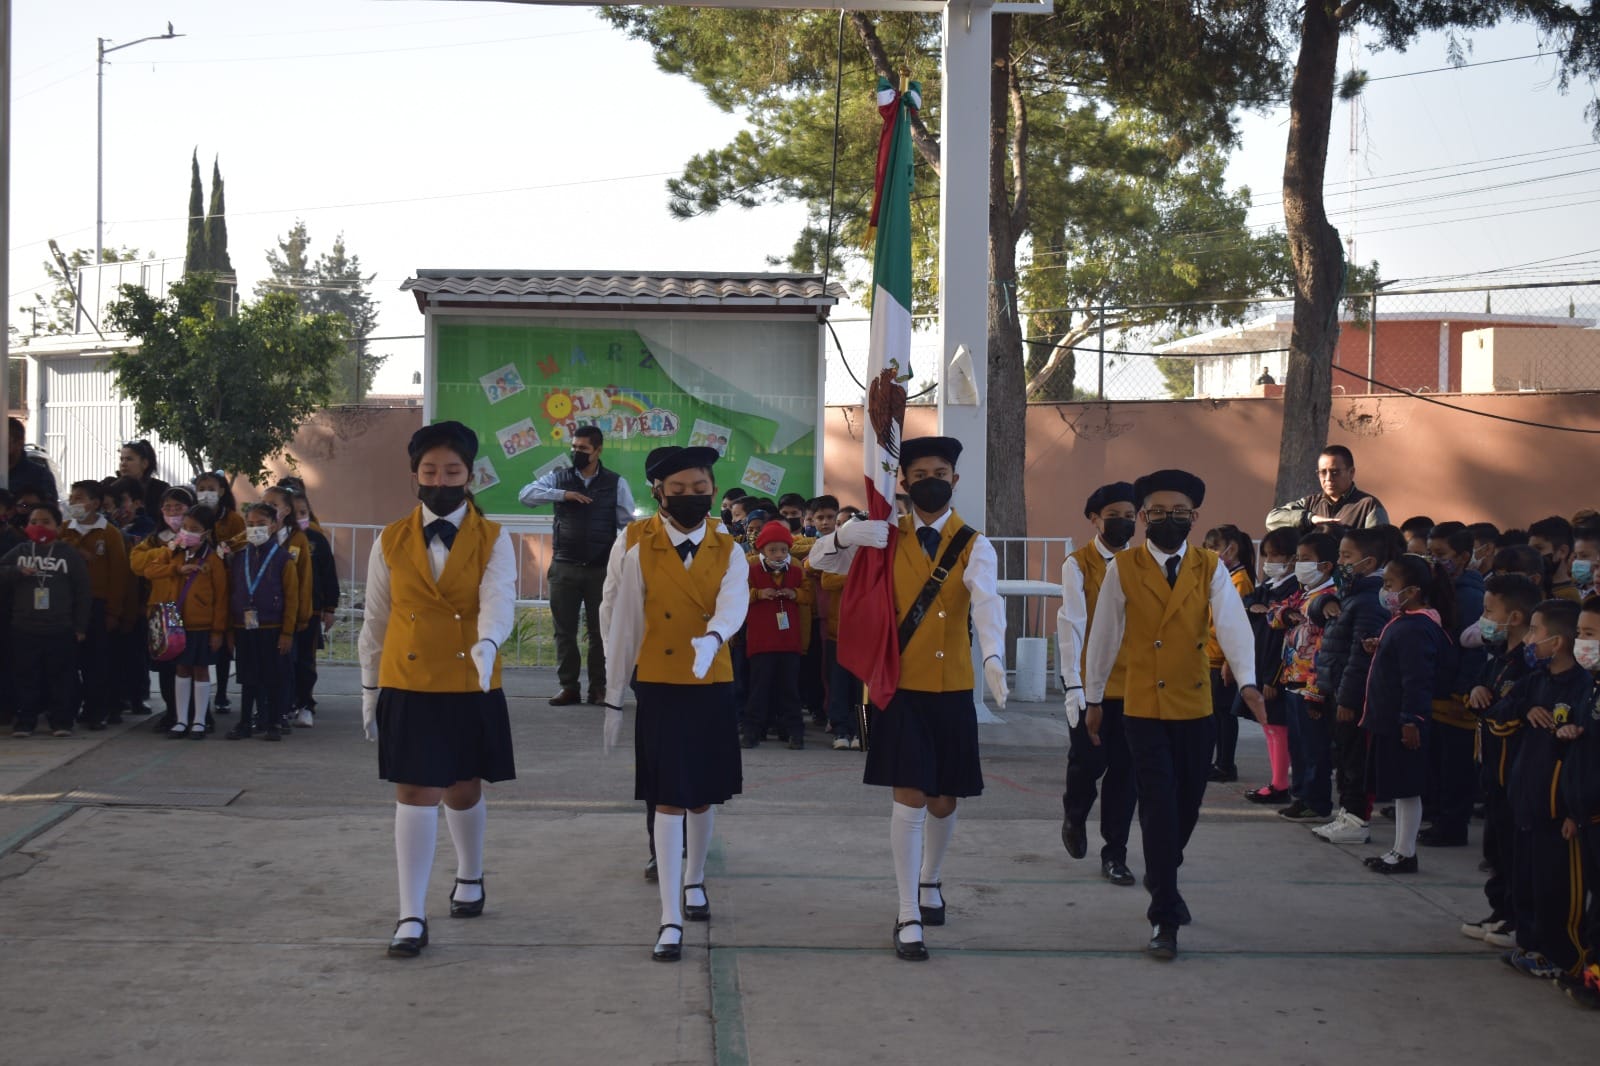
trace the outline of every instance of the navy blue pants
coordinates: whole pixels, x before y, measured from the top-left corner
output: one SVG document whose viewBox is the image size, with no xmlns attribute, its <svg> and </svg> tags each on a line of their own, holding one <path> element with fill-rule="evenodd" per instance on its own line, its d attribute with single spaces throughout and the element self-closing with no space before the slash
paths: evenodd
<svg viewBox="0 0 1600 1066">
<path fill-rule="evenodd" d="M 1216 735 L 1212 765 L 1218 769 L 1237 774 L 1236 754 L 1239 732 L 1239 719 L 1236 713 L 1236 702 L 1239 690 L 1237 685 L 1223 682 L 1221 668 L 1215 667 L 1210 669 L 1210 683 L 1213 713 L 1216 723 Z"/>
<path fill-rule="evenodd" d="M 839 663 L 835 652 L 830 657 L 827 698 L 827 715 L 834 736 L 852 739 L 859 735 L 859 708 L 862 703 L 863 684 Z M 832 647 L 836 642 L 829 642 Z"/>
<path fill-rule="evenodd" d="M 1561 823 L 1545 815 L 1519 816 L 1513 852 L 1514 869 L 1512 895 L 1518 948 L 1538 952 L 1564 970 L 1574 970 L 1580 956 L 1582 901 L 1574 899 L 1574 889 L 1581 880 L 1580 841 L 1566 841 L 1561 836 Z"/>
<path fill-rule="evenodd" d="M 278 654 L 277 645 L 282 634 L 279 629 L 254 629 L 235 628 L 234 633 L 234 656 L 241 693 L 240 710 L 240 725 L 262 731 L 279 726 L 289 713 L 293 668 L 289 654 Z"/>
<path fill-rule="evenodd" d="M 91 605 L 90 620 L 85 639 L 79 647 L 79 685 L 74 703 L 78 705 L 78 720 L 87 724 L 104 724 L 117 706 L 112 669 L 114 662 L 110 648 L 111 635 L 107 626 L 105 599 L 93 599 Z"/>
<path fill-rule="evenodd" d="M 1207 784 L 1215 742 L 1215 716 L 1186 720 L 1163 720 L 1126 715 L 1124 729 L 1131 755 L 1146 871 L 1145 879 L 1151 898 L 1146 918 L 1154 925 L 1178 925 L 1184 908 L 1177 882 L 1184 851 L 1197 822 Z"/>
<path fill-rule="evenodd" d="M 1105 699 L 1103 703 L 1099 746 L 1094 744 L 1082 719 L 1070 730 L 1065 787 L 1062 798 L 1065 819 L 1075 823 L 1085 823 L 1098 796 L 1101 802 L 1102 862 L 1114 860 L 1126 864 L 1127 846 L 1136 805 L 1136 794 L 1131 755 L 1126 734 L 1123 700 Z"/>
<path fill-rule="evenodd" d="M 1294 797 L 1320 815 L 1332 815 L 1332 730 L 1334 709 L 1323 703 L 1310 703 L 1297 690 L 1284 693 L 1288 717 L 1292 772 L 1291 790 Z M 1321 717 L 1313 717 L 1311 711 L 1317 712 Z"/>
<path fill-rule="evenodd" d="M 1450 842 L 1467 840 L 1469 822 L 1478 787 L 1476 757 L 1477 731 L 1459 728 L 1444 722 L 1436 721 L 1428 736 L 1429 756 L 1429 779 L 1435 833 Z"/>
<path fill-rule="evenodd" d="M 1495 919 L 1514 920 L 1515 911 L 1512 901 L 1512 886 L 1515 861 L 1513 851 L 1516 832 L 1509 797 L 1504 787 L 1494 780 L 1485 786 L 1485 822 L 1482 843 L 1482 855 L 1491 867 L 1483 891 Z"/>
</svg>

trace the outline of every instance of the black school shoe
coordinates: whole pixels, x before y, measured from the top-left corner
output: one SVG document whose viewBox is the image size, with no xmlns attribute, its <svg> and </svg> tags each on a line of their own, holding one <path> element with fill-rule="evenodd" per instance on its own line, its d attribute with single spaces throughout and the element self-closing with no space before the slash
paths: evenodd
<svg viewBox="0 0 1600 1066">
<path fill-rule="evenodd" d="M 1238 780 L 1237 767 L 1226 768 L 1218 766 L 1213 766 L 1208 777 L 1209 782 L 1222 783 L 1232 783 Z"/>
<path fill-rule="evenodd" d="M 421 918 L 404 918 L 396 923 L 395 934 L 387 947 L 387 956 L 399 958 L 416 958 L 428 945 L 429 939 L 427 921 Z M 420 937 L 402 937 L 398 935 L 399 930 L 408 923 L 420 924 L 422 931 Z"/>
<path fill-rule="evenodd" d="M 1285 804 L 1290 798 L 1290 793 L 1286 790 L 1278 790 L 1268 787 L 1264 790 L 1260 789 L 1251 790 L 1244 793 L 1244 798 L 1253 803 L 1260 805 L 1278 805 Z"/>
<path fill-rule="evenodd" d="M 1132 886 L 1135 882 L 1135 878 L 1124 862 L 1113 859 L 1108 859 L 1102 861 L 1102 874 L 1105 879 L 1112 884 L 1121 887 Z"/>
<path fill-rule="evenodd" d="M 483 912 L 486 901 L 486 889 L 484 885 L 484 878 L 470 880 L 455 878 L 455 885 L 476 885 L 480 887 L 479 897 L 476 901 L 466 902 L 457 901 L 454 897 L 454 886 L 452 886 L 449 904 L 449 914 L 451 918 L 472 918 L 480 916 Z"/>
<path fill-rule="evenodd" d="M 1075 859 L 1081 859 L 1086 856 L 1088 843 L 1085 823 L 1068 817 L 1064 819 L 1061 834 L 1062 842 L 1069 856 Z"/>
<path fill-rule="evenodd" d="M 925 943 L 921 941 L 909 942 L 900 940 L 899 934 L 901 930 L 913 925 L 922 927 L 924 923 L 918 920 L 910 920 L 896 923 L 893 933 L 894 948 L 897 958 L 907 961 L 926 961 L 929 957 Z"/>
<path fill-rule="evenodd" d="M 931 883 L 919 883 L 919 907 L 921 923 L 924 927 L 945 925 L 946 917 L 946 906 L 942 891 L 942 881 Z M 935 907 L 920 904 L 920 893 L 921 889 L 933 889 L 939 893 L 940 904 Z"/>
<path fill-rule="evenodd" d="M 1375 862 L 1368 863 L 1368 868 L 1377 873 L 1386 875 L 1403 874 L 1414 874 L 1418 872 L 1418 862 L 1416 856 L 1401 857 L 1395 862 L 1388 862 L 1387 856 L 1378 858 Z"/>
<path fill-rule="evenodd" d="M 1152 935 L 1145 949 L 1146 954 L 1152 958 L 1162 961 L 1170 961 L 1176 958 L 1178 952 L 1177 943 L 1177 925 L 1164 924 L 1153 927 Z"/>
</svg>

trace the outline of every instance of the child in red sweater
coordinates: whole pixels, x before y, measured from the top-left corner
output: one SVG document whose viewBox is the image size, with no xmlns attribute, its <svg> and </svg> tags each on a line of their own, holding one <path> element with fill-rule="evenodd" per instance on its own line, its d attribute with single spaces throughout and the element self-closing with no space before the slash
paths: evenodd
<svg viewBox="0 0 1600 1066">
<path fill-rule="evenodd" d="M 754 749 L 765 735 L 769 719 L 792 751 L 804 748 L 804 726 L 799 691 L 799 674 L 802 657 L 802 621 L 800 607 L 812 603 L 812 592 L 801 568 L 791 563 L 792 534 L 783 522 L 767 522 L 756 540 L 757 557 L 750 565 L 750 605 L 746 621 L 746 650 L 749 662 L 748 695 L 741 724 L 742 746 Z"/>
</svg>

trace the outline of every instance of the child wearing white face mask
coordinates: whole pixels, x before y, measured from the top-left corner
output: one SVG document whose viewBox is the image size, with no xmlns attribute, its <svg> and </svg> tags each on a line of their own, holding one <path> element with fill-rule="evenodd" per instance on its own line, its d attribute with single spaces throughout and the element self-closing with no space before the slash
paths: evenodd
<svg viewBox="0 0 1600 1066">
<path fill-rule="evenodd" d="M 1266 729 L 1273 781 L 1286 788 L 1288 765 L 1286 745 L 1276 742 L 1286 725 L 1286 707 L 1282 674 L 1285 639 L 1291 626 L 1281 622 L 1284 608 L 1296 599 L 1302 589 L 1295 575 L 1294 555 L 1299 535 L 1293 528 L 1279 528 L 1268 531 L 1261 542 L 1262 582 L 1244 600 L 1255 639 L 1257 672 L 1268 714 Z M 1210 780 L 1222 782 L 1237 780 L 1237 773 L 1227 774 L 1226 768 L 1216 767 Z M 1231 712 L 1240 719 L 1249 715 L 1242 702 L 1236 699 Z"/>
<path fill-rule="evenodd" d="M 804 725 L 799 693 L 799 672 L 802 655 L 801 607 L 810 605 L 813 594 L 801 568 L 789 560 L 793 537 L 785 522 L 773 521 L 764 525 L 756 542 L 759 559 L 750 564 L 750 605 L 746 622 L 746 649 L 749 660 L 749 688 L 741 728 L 743 747 L 752 748 L 759 744 L 770 721 L 792 750 L 804 748 Z"/>
<path fill-rule="evenodd" d="M 211 537 L 225 563 L 232 552 L 243 546 L 245 524 L 230 487 L 230 480 L 224 472 L 219 470 L 202 473 L 193 482 L 198 503 L 213 509 L 217 515 Z M 232 658 L 230 646 L 226 641 L 215 659 L 216 679 L 212 694 L 212 705 L 217 714 L 227 714 L 232 710 L 227 691 Z"/>
<path fill-rule="evenodd" d="M 169 729 L 170 738 L 203 739 L 207 732 L 206 717 L 210 686 L 210 664 L 222 644 L 228 616 L 228 573 L 211 540 L 210 530 L 216 516 L 210 508 L 196 504 L 182 519 L 167 550 L 136 554 L 136 571 L 150 582 L 149 606 L 175 601 L 185 633 L 184 649 L 172 662 L 175 667 L 175 720 Z"/>
<path fill-rule="evenodd" d="M 1325 822 L 1332 813 L 1331 780 L 1332 731 L 1334 710 L 1317 687 L 1316 666 L 1330 607 L 1336 602 L 1333 574 L 1338 554 L 1338 542 L 1326 533 L 1313 533 L 1301 538 L 1296 548 L 1295 572 L 1300 588 L 1291 612 L 1294 626 L 1285 643 L 1285 739 L 1289 768 L 1289 805 L 1278 812 L 1282 818 L 1300 822 Z"/>
<path fill-rule="evenodd" d="M 295 641 L 294 625 L 298 607 L 299 565 L 277 540 L 277 512 L 270 504 L 260 503 L 249 506 L 244 533 L 245 546 L 233 554 L 230 565 L 230 610 L 233 642 L 241 689 L 241 718 L 227 739 L 243 739 L 256 735 L 273 742 L 281 738 L 280 723 L 288 711 L 290 670 L 289 654 Z"/>
</svg>

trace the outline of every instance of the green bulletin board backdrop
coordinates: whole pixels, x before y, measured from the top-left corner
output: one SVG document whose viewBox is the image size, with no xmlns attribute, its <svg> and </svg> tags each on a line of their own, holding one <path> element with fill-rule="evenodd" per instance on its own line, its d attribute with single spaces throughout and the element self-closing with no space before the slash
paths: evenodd
<svg viewBox="0 0 1600 1066">
<path fill-rule="evenodd" d="M 760 406 L 759 397 L 739 393 L 719 377 L 714 392 L 725 404 L 710 403 L 683 389 L 668 370 L 705 388 L 705 370 L 652 350 L 634 329 L 438 323 L 436 327 L 434 420 L 458 419 L 479 433 L 479 455 L 471 487 L 482 509 L 494 515 L 526 512 L 516 497 L 523 487 L 548 471 L 568 464 L 572 431 L 583 425 L 598 425 L 605 434 L 603 463 L 629 481 L 639 508 L 652 509 L 644 473 L 644 459 L 652 449 L 668 444 L 716 446 L 724 452 L 716 468 L 718 491 L 737 485 L 772 498 L 791 491 L 813 496 L 815 429 L 772 451 L 781 431 L 778 421 L 745 412 Z M 719 328 L 738 330 L 737 322 Z"/>
</svg>

